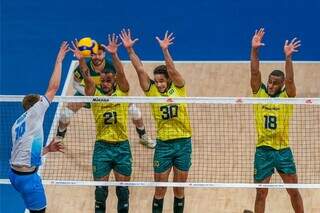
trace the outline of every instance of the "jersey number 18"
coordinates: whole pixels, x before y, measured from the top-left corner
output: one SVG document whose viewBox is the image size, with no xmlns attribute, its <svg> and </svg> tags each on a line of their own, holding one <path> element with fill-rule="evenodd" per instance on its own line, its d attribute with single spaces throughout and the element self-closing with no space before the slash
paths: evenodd
<svg viewBox="0 0 320 213">
<path fill-rule="evenodd" d="M 268 129 L 276 129 L 277 127 L 277 117 L 275 116 L 264 116 L 265 120 L 265 128 Z"/>
</svg>

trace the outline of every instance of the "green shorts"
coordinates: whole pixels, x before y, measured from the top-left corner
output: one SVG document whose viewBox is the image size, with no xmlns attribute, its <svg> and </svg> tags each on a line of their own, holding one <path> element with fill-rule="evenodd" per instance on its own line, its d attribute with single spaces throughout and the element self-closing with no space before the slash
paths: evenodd
<svg viewBox="0 0 320 213">
<path fill-rule="evenodd" d="M 275 167 L 279 173 L 290 174 L 296 174 L 296 168 L 293 156 L 290 148 L 280 149 L 282 150 L 276 150 L 270 147 L 264 146 L 256 148 L 254 163 L 254 179 L 256 182 L 260 182 L 266 178 L 271 176 L 274 172 Z"/>
<path fill-rule="evenodd" d="M 154 172 L 157 173 L 162 173 L 166 171 L 173 166 L 180 170 L 185 171 L 189 171 L 189 170 L 191 166 L 191 159 L 192 147 L 191 138 L 182 138 L 178 139 L 174 139 L 172 140 L 162 141 L 157 139 L 157 143 L 154 154 Z"/>
<path fill-rule="evenodd" d="M 116 143 L 110 143 L 103 141 L 96 141 L 94 147 L 93 157 L 92 162 L 94 179 L 96 180 L 104 176 L 109 175 L 112 169 L 121 174 L 126 176 L 130 176 L 132 172 L 132 156 L 130 148 L 129 142 L 127 140 L 122 142 Z"/>
<path fill-rule="evenodd" d="M 89 109 L 91 108 L 91 104 L 89 103 L 84 103 L 84 106 L 82 107 Z M 84 95 L 77 91 L 76 91 L 74 95 L 75 96 L 84 96 Z"/>
</svg>

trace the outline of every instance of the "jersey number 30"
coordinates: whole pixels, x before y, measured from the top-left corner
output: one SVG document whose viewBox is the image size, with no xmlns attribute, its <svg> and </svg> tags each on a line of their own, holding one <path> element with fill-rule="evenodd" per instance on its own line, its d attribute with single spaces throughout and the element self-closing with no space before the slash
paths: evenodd
<svg viewBox="0 0 320 213">
<path fill-rule="evenodd" d="M 277 127 L 277 117 L 273 116 L 264 116 L 265 120 L 265 128 L 268 129 L 276 129 Z"/>
<path fill-rule="evenodd" d="M 178 106 L 176 105 L 172 105 L 168 106 L 162 106 L 161 105 L 160 110 L 163 114 L 162 115 L 162 119 L 166 120 L 176 117 L 178 117 Z"/>
</svg>

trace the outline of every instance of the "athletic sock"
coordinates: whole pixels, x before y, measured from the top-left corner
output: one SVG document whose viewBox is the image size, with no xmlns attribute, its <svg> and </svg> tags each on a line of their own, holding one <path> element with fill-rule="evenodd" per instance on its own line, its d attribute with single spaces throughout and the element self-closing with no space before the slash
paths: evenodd
<svg viewBox="0 0 320 213">
<path fill-rule="evenodd" d="M 180 199 L 181 198 L 174 197 L 174 213 L 183 213 L 184 207 L 184 197 Z"/>
<path fill-rule="evenodd" d="M 163 207 L 163 203 L 164 199 L 158 199 L 154 198 L 153 200 L 152 209 L 152 213 L 162 213 Z"/>
</svg>

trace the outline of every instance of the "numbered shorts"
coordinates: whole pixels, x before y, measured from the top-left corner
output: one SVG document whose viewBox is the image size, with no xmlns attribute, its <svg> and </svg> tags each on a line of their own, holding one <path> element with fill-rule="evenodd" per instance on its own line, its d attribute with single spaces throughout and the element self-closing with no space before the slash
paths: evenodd
<svg viewBox="0 0 320 213">
<path fill-rule="evenodd" d="M 256 150 L 254 162 L 254 179 L 256 182 L 260 182 L 266 178 L 271 176 L 274 172 L 274 168 L 275 170 L 276 168 L 279 173 L 290 174 L 296 174 L 296 168 L 293 156 L 290 148 L 280 149 L 282 150 L 276 150 L 270 147 L 262 146 L 263 147 L 258 147 Z"/>
<path fill-rule="evenodd" d="M 178 139 L 163 141 L 157 139 L 157 143 L 154 154 L 154 172 L 157 173 L 162 173 L 166 171 L 173 166 L 180 170 L 185 171 L 189 171 L 189 170 L 191 166 L 191 161 L 192 147 L 191 138 L 180 138 L 182 139 Z"/>
<path fill-rule="evenodd" d="M 8 174 L 10 181 L 12 185 L 15 189 L 17 191 L 20 193 L 23 199 L 27 209 L 32 210 L 40 210 L 45 208 L 47 204 L 46 199 L 45 192 L 43 187 L 41 178 L 37 173 L 36 171 L 32 173 L 24 173 L 15 171 L 11 169 L 10 169 Z"/>
<path fill-rule="evenodd" d="M 132 172 L 132 156 L 130 148 L 129 141 L 125 141 L 114 143 L 109 143 L 105 141 L 96 141 L 95 143 L 92 162 L 93 166 L 93 173 L 94 179 L 98 179 L 104 176 L 109 175 L 112 169 L 121 174 L 126 176 L 130 176 Z"/>
<path fill-rule="evenodd" d="M 84 103 L 83 107 L 89 109 L 91 108 L 91 104 L 89 103 Z M 84 96 L 84 95 L 77 91 L 76 91 L 74 95 L 75 96 Z"/>
</svg>

